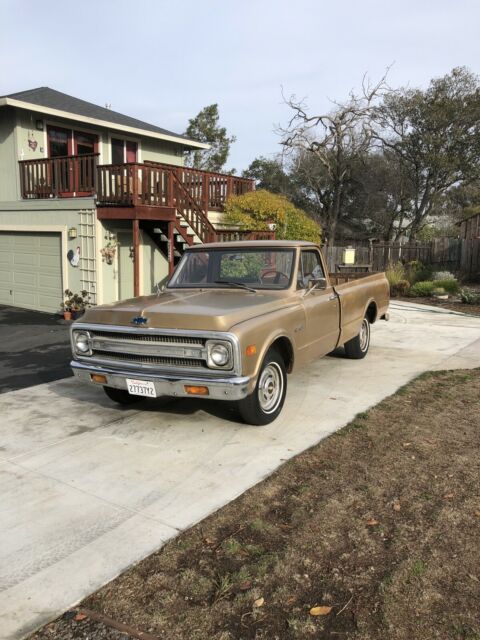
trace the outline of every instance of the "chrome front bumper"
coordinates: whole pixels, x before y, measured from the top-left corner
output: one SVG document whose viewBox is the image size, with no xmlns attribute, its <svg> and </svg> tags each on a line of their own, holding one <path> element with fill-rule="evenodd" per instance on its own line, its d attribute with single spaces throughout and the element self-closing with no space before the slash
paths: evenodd
<svg viewBox="0 0 480 640">
<path fill-rule="evenodd" d="M 84 382 L 99 385 L 91 380 L 91 374 L 98 374 L 105 375 L 107 379 L 106 386 L 127 390 L 126 379 L 148 380 L 154 383 L 157 396 L 191 397 L 202 397 L 219 400 L 240 400 L 251 394 L 252 380 L 248 377 L 213 378 L 164 374 L 156 374 L 148 372 L 135 370 L 129 371 L 108 368 L 108 367 L 82 363 L 72 359 L 70 365 L 75 376 Z M 185 385 L 208 387 L 209 396 L 193 396 L 185 391 Z"/>
</svg>

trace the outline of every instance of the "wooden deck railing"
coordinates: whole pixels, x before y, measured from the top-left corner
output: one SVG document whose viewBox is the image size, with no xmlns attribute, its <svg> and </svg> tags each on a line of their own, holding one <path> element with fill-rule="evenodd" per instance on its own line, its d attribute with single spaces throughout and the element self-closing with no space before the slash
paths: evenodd
<svg viewBox="0 0 480 640">
<path fill-rule="evenodd" d="M 93 195 L 96 190 L 96 170 L 99 154 L 87 154 L 78 156 L 67 156 L 44 159 L 19 161 L 20 173 L 20 179 L 22 198 L 72 197 Z"/>
<path fill-rule="evenodd" d="M 196 201 L 201 204 L 204 211 L 213 211 L 217 210 L 222 211 L 228 197 L 232 195 L 240 195 L 254 190 L 254 180 L 237 176 L 205 171 L 192 168 L 147 161 L 144 164 L 152 166 L 163 167 L 173 172 L 177 178 L 185 187 Z"/>
<path fill-rule="evenodd" d="M 247 241 L 258 240 L 275 240 L 275 231 L 260 231 L 238 230 L 216 230 L 216 241 L 223 242 L 249 240 Z"/>
</svg>

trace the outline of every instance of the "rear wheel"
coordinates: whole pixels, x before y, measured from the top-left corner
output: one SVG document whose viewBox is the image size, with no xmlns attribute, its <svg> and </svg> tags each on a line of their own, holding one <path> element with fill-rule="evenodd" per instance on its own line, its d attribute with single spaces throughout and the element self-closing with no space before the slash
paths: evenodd
<svg viewBox="0 0 480 640">
<path fill-rule="evenodd" d="M 142 396 L 130 395 L 127 390 L 114 388 L 112 387 L 104 386 L 103 388 L 106 395 L 113 401 L 119 404 L 126 405 L 133 404 L 142 400 Z"/>
<path fill-rule="evenodd" d="M 351 359 L 361 359 L 365 357 L 369 350 L 370 338 L 370 323 L 366 315 L 363 320 L 359 334 L 344 344 L 346 356 Z"/>
<path fill-rule="evenodd" d="M 265 357 L 259 374 L 254 392 L 246 398 L 238 402 L 238 409 L 244 421 L 248 424 L 260 426 L 268 424 L 274 420 L 281 412 L 285 399 L 287 387 L 287 377 L 285 364 L 282 358 L 275 349 L 270 349 Z"/>
</svg>

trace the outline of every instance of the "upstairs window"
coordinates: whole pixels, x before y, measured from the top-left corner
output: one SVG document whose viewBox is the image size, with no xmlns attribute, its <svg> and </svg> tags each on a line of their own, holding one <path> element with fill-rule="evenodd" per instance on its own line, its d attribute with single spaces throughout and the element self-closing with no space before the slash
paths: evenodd
<svg viewBox="0 0 480 640">
<path fill-rule="evenodd" d="M 72 140 L 71 131 L 57 127 L 48 127 L 47 131 L 48 139 L 48 154 L 50 158 L 71 155 L 72 151 Z"/>
<path fill-rule="evenodd" d="M 112 164 L 122 164 L 126 162 L 132 163 L 137 161 L 137 150 L 138 146 L 136 142 L 117 138 L 111 138 L 112 160 Z"/>
</svg>

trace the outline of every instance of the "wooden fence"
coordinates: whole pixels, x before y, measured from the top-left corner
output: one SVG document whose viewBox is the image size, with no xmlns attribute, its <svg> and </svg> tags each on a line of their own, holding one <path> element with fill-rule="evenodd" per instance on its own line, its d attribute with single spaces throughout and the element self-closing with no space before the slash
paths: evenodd
<svg viewBox="0 0 480 640">
<path fill-rule="evenodd" d="M 434 240 L 429 243 L 410 243 L 406 244 L 386 243 L 361 243 L 349 245 L 355 247 L 355 267 L 360 270 L 383 271 L 391 264 L 399 262 L 405 263 L 417 260 L 425 264 L 432 265 L 435 269 L 456 272 L 460 272 L 469 277 L 480 278 L 480 238 L 469 239 L 465 240 L 454 238 L 442 238 Z M 329 272 L 339 271 L 338 265 L 343 265 L 343 252 L 346 247 L 340 246 L 329 246 L 324 248 Z"/>
</svg>

